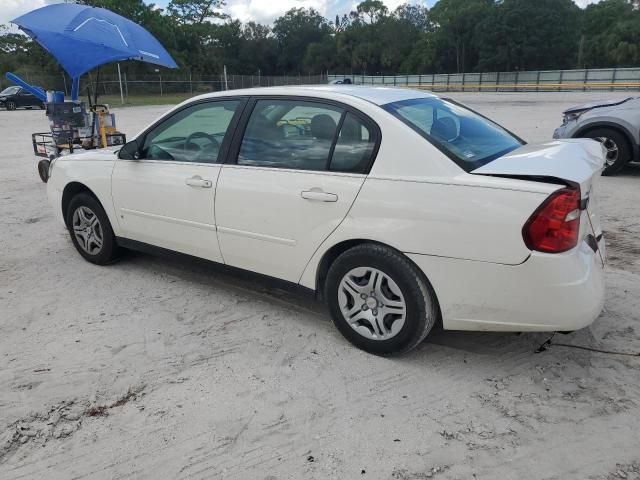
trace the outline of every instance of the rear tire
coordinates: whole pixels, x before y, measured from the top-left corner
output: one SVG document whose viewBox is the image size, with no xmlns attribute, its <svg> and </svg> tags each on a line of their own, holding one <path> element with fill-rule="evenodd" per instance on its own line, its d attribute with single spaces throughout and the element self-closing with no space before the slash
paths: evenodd
<svg viewBox="0 0 640 480">
<path fill-rule="evenodd" d="M 333 321 L 340 332 L 355 346 L 370 353 L 383 356 L 405 353 L 419 345 L 429 333 L 439 317 L 438 302 L 432 287 L 419 269 L 401 253 L 385 246 L 374 244 L 362 244 L 346 251 L 335 260 L 328 271 L 325 287 L 325 295 Z"/>
<path fill-rule="evenodd" d="M 41 160 L 40 162 L 39 160 L 37 167 L 39 175 L 42 181 L 42 182 L 46 183 L 48 182 L 48 178 L 50 162 L 49 160 Z"/>
<path fill-rule="evenodd" d="M 624 135 L 617 131 L 609 128 L 597 128 L 586 133 L 585 137 L 594 139 L 599 141 L 604 145 L 607 150 L 607 154 L 605 166 L 602 174 L 607 176 L 612 175 L 618 172 L 631 160 L 632 156 L 631 148 L 627 139 Z"/>
<path fill-rule="evenodd" d="M 73 243 L 78 251 L 87 261 L 99 265 L 106 265 L 115 261 L 118 257 L 120 252 L 110 223 L 105 211 L 98 201 L 91 195 L 87 193 L 80 193 L 71 199 L 66 215 L 66 222 Z"/>
</svg>

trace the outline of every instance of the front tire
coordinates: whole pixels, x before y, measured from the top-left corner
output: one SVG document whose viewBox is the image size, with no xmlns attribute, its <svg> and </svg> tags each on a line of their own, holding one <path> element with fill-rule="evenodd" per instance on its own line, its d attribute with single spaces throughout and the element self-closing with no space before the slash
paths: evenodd
<svg viewBox="0 0 640 480">
<path fill-rule="evenodd" d="M 337 258 L 329 269 L 325 285 L 325 294 L 333 321 L 340 332 L 355 346 L 370 353 L 381 355 L 401 354 L 409 351 L 421 343 L 431 330 L 439 317 L 439 308 L 435 294 L 431 286 L 420 270 L 402 254 L 386 246 L 374 244 L 363 244 L 346 251 Z"/>
<path fill-rule="evenodd" d="M 628 141 L 624 135 L 615 130 L 607 128 L 599 128 L 587 132 L 586 137 L 600 141 L 607 150 L 603 175 L 612 175 L 620 171 L 632 158 L 632 153 Z"/>
<path fill-rule="evenodd" d="M 87 193 L 80 193 L 71 199 L 67 212 L 66 222 L 73 243 L 77 250 L 87 261 L 99 265 L 107 265 L 118 258 L 119 251 L 111 225 L 105 211 L 95 198 Z"/>
<path fill-rule="evenodd" d="M 14 111 L 17 109 L 17 105 L 15 102 L 11 101 L 8 101 L 6 105 L 6 110 L 10 111 Z"/>
</svg>

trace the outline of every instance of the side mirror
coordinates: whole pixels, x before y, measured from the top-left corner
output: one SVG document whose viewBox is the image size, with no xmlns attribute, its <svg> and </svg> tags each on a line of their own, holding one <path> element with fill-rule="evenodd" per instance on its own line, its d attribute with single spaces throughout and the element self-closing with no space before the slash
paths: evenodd
<svg viewBox="0 0 640 480">
<path fill-rule="evenodd" d="M 118 159 L 133 160 L 138 160 L 140 157 L 140 147 L 136 139 L 132 141 L 128 142 L 119 150 L 118 155 Z"/>
</svg>

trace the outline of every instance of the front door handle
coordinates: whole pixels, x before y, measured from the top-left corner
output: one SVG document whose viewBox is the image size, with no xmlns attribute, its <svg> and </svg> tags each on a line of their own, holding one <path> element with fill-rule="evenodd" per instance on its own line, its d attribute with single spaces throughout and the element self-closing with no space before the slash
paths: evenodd
<svg viewBox="0 0 640 480">
<path fill-rule="evenodd" d="M 336 194 L 330 193 L 325 192 L 320 189 L 315 188 L 310 190 L 301 192 L 301 197 L 305 199 L 314 201 L 331 202 L 335 202 L 338 200 L 338 196 Z"/>
<path fill-rule="evenodd" d="M 197 175 L 192 177 L 185 180 L 186 185 L 188 185 L 194 187 L 207 188 L 211 188 L 212 186 L 212 182 Z"/>
</svg>

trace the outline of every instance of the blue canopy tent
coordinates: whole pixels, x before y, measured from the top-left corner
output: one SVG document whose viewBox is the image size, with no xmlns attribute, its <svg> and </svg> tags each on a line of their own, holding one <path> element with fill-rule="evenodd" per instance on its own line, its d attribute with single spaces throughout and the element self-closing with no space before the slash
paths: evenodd
<svg viewBox="0 0 640 480">
<path fill-rule="evenodd" d="M 16 18 L 12 22 L 46 49 L 61 65 L 73 80 L 71 96 L 73 100 L 77 100 L 79 95 L 79 82 L 82 75 L 101 65 L 112 62 L 128 60 L 137 60 L 171 68 L 177 68 L 177 64 L 157 39 L 141 26 L 106 9 L 66 3 L 46 6 Z"/>
</svg>

